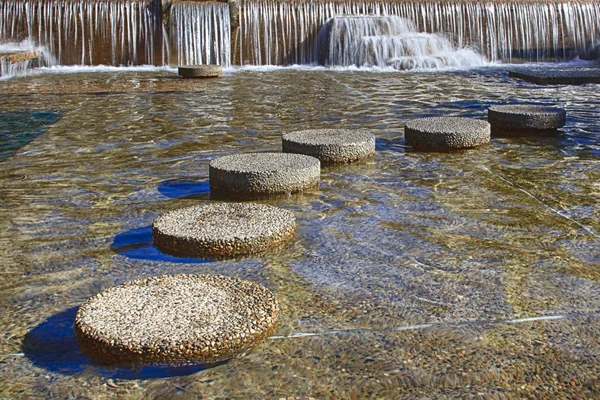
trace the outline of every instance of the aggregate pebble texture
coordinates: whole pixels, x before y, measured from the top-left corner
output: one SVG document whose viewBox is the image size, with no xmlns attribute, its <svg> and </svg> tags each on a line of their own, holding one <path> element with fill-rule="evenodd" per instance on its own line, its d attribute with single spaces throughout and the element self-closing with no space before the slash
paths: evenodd
<svg viewBox="0 0 600 400">
<path fill-rule="evenodd" d="M 491 125 L 493 129 L 498 130 L 512 132 L 526 131 L 555 130 L 564 126 L 566 119 L 566 112 L 563 108 L 554 107 L 531 105 L 497 105 L 489 107 L 488 112 L 488 121 Z"/>
<path fill-rule="evenodd" d="M 313 130 L 305 130 L 284 134 L 282 138 L 282 147 L 284 152 L 304 154 L 318 158 L 322 163 L 344 163 L 356 161 L 367 157 L 375 153 L 375 137 L 366 131 L 342 129 L 317 129 Z"/>
<path fill-rule="evenodd" d="M 293 236 L 296 225 L 296 219 L 292 212 L 279 208 L 267 205 L 240 203 L 211 203 L 175 210 L 162 215 L 155 220 L 152 231 L 154 245 L 166 253 L 178 256 L 187 256 L 205 258 L 222 258 L 260 253 L 268 249 L 282 244 Z"/>
<path fill-rule="evenodd" d="M 320 161 L 316 158 L 305 155 L 289 153 L 245 153 L 221 157 L 211 161 L 209 165 L 209 181 L 212 192 L 248 198 L 293 193 L 318 185 L 320 178 Z"/>
<path fill-rule="evenodd" d="M 206 64 L 207 65 L 184 66 L 178 66 L 178 75 L 184 78 L 211 78 L 218 77 L 222 75 L 222 68 L 220 65 Z"/>
<path fill-rule="evenodd" d="M 185 275 L 181 274 L 155 277 L 133 281 L 108 289 L 91 298 L 79 308 L 75 320 L 74 328 L 78 343 L 87 355 L 103 363 L 158 363 L 213 362 L 231 358 L 243 350 L 255 345 L 270 334 L 275 327 L 279 314 L 279 308 L 276 298 L 269 290 L 252 282 L 216 275 Z"/>
<path fill-rule="evenodd" d="M 405 125 L 405 141 L 415 149 L 430 150 L 447 150 L 471 148 L 482 145 L 490 141 L 490 124 L 485 121 L 475 119 L 459 117 L 434 117 L 430 118 L 422 118 L 409 121 Z"/>
</svg>

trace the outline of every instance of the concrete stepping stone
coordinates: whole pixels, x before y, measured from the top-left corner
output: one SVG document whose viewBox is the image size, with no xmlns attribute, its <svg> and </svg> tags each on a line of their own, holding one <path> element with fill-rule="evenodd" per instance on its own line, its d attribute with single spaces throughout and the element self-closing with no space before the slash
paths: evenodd
<svg viewBox="0 0 600 400">
<path fill-rule="evenodd" d="M 324 163 L 346 163 L 359 160 L 374 154 L 375 150 L 375 137 L 366 131 L 342 129 L 316 129 L 312 130 L 305 130 L 284 134 L 282 138 L 282 147 L 284 152 L 303 154 L 315 157 Z"/>
<path fill-rule="evenodd" d="M 208 64 L 204 65 L 184 66 L 178 66 L 178 76 L 185 78 L 209 78 L 220 77 L 222 74 L 222 67 L 219 65 Z"/>
<path fill-rule="evenodd" d="M 257 344 L 274 330 L 279 314 L 279 308 L 276 298 L 268 289 L 254 283 L 232 278 L 215 275 L 168 275 L 132 281 L 103 291 L 90 299 L 80 307 L 76 315 L 74 329 L 78 343 L 87 355 L 102 363 L 112 364 L 153 363 L 176 364 L 194 362 L 211 363 L 234 357 L 241 351 Z"/>
<path fill-rule="evenodd" d="M 490 141 L 490 125 L 488 122 L 476 119 L 459 117 L 433 117 L 411 120 L 405 124 L 405 141 L 415 149 L 424 150 L 450 150 L 471 148 L 482 145 Z"/>
<path fill-rule="evenodd" d="M 296 225 L 295 217 L 292 212 L 268 205 L 241 203 L 209 203 L 171 211 L 157 218 L 153 224 L 152 233 L 154 245 L 165 253 L 177 256 L 219 259 L 260 253 L 280 245 L 293 237 Z"/>
<path fill-rule="evenodd" d="M 211 188 L 211 193 L 224 194 L 235 197 L 248 198 L 254 198 L 282 194 L 294 193 L 318 185 L 320 178 L 320 161 L 316 158 L 306 155 L 287 153 L 245 153 L 221 157 L 211 161 L 209 165 L 209 180 Z"/>
<path fill-rule="evenodd" d="M 583 67 L 579 68 L 573 67 L 569 68 L 559 69 L 534 70 L 530 71 L 509 71 L 509 75 L 510 77 L 522 79 L 536 84 L 545 85 L 579 85 L 592 83 L 599 84 L 600 82 L 600 67 Z"/>
<path fill-rule="evenodd" d="M 488 108 L 488 121 L 494 130 L 509 132 L 545 131 L 559 129 L 565 125 L 566 117 L 566 113 L 564 109 L 556 107 L 541 106 L 535 105 L 495 105 Z"/>
</svg>

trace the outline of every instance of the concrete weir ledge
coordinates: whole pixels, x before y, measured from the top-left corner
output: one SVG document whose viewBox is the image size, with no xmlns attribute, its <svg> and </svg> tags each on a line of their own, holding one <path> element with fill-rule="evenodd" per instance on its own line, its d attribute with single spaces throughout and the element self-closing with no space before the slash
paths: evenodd
<svg viewBox="0 0 600 400">
<path fill-rule="evenodd" d="M 280 313 L 277 300 L 269 290 L 255 283 L 217 275 L 168 275 L 132 281 L 106 290 L 91 298 L 79 308 L 75 318 L 74 330 L 78 343 L 87 355 L 102 363 L 111 364 L 165 363 L 172 364 L 195 362 L 210 363 L 232 358 L 242 350 L 252 347 L 271 334 L 275 327 Z"/>
<path fill-rule="evenodd" d="M 559 129 L 565 125 L 566 117 L 566 112 L 563 108 L 535 105 L 495 105 L 488 108 L 488 121 L 494 130 L 509 132 L 530 131 L 546 131 Z"/>
<path fill-rule="evenodd" d="M 283 135 L 282 140 L 282 147 L 284 152 L 303 154 L 315 157 L 324 163 L 344 163 L 356 161 L 367 157 L 375 153 L 375 137 L 366 131 L 342 129 L 314 129 L 288 133 Z"/>
<path fill-rule="evenodd" d="M 211 161 L 209 165 L 209 180 L 211 188 L 211 194 L 227 195 L 235 197 L 250 198 L 294 193 L 318 185 L 320 178 L 320 161 L 316 158 L 307 155 L 287 153 L 245 153 L 221 157 Z"/>
<path fill-rule="evenodd" d="M 488 122 L 476 119 L 460 117 L 433 117 L 411 120 L 405 124 L 405 141 L 415 149 L 430 150 L 454 150 L 470 148 L 482 145 L 490 141 L 490 125 Z"/>
<path fill-rule="evenodd" d="M 268 205 L 241 203 L 211 203 L 171 211 L 157 218 L 153 224 L 152 233 L 154 243 L 161 251 L 175 256 L 208 258 L 219 259 L 260 253 L 284 243 L 294 235 L 296 224 L 295 216 L 292 212 Z"/>
</svg>

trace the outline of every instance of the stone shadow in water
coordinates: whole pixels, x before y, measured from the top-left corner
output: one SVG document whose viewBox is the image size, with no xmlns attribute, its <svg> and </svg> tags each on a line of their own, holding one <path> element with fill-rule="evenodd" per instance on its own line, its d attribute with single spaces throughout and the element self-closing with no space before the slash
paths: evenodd
<svg viewBox="0 0 600 400">
<path fill-rule="evenodd" d="M 82 352 L 77 342 L 73 328 L 74 321 L 78 307 L 73 307 L 51 317 L 40 324 L 26 334 L 22 346 L 22 350 L 26 357 L 37 367 L 56 373 L 67 375 L 76 375 L 94 369 L 97 374 L 108 378 L 130 380 L 164 378 L 188 375 L 226 363 L 224 362 L 216 364 L 200 364 L 176 366 L 163 365 L 131 366 L 106 366 L 96 363 Z"/>
<path fill-rule="evenodd" d="M 213 261 L 206 259 L 177 257 L 165 254 L 161 252 L 153 245 L 152 234 L 152 226 L 145 226 L 145 227 L 133 229 L 123 233 L 116 235 L 111 246 L 111 250 L 118 254 L 129 258 L 152 261 L 158 261 L 178 263 L 205 263 Z"/>
<path fill-rule="evenodd" d="M 210 185 L 208 181 L 197 181 L 175 180 L 169 180 L 161 183 L 158 187 L 158 191 L 163 195 L 170 198 L 196 199 L 201 200 L 210 200 Z"/>
</svg>

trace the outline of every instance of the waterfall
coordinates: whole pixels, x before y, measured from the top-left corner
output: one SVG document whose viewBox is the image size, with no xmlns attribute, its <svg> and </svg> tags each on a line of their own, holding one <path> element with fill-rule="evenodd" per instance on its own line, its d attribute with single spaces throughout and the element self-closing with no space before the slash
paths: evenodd
<svg viewBox="0 0 600 400">
<path fill-rule="evenodd" d="M 479 66 L 485 64 L 486 60 L 478 53 L 470 49 L 455 49 L 447 38 L 439 34 L 419 33 L 414 23 L 406 19 L 394 16 L 380 17 L 362 16 L 352 17 L 335 17 L 329 20 L 321 29 L 318 34 L 320 48 L 326 48 L 323 63 L 330 66 L 391 67 L 404 70 L 430 68 Z"/>
<path fill-rule="evenodd" d="M 162 64 L 162 32 L 160 0 L 0 0 L 0 39 L 4 41 L 18 41 L 28 40 L 39 46 L 45 46 L 59 64 L 67 65 L 71 64 L 94 65 L 100 64 L 123 65 L 148 64 Z"/>
<path fill-rule="evenodd" d="M 174 4 L 171 9 L 171 44 L 177 53 L 177 65 L 216 64 L 226 67 L 231 66 L 231 32 L 229 8 L 227 4 L 217 3 L 200 3 L 184 2 Z"/>
<path fill-rule="evenodd" d="M 240 25 L 240 59 L 242 64 L 266 65 L 313 64 L 322 62 L 327 52 L 327 41 L 318 37 L 319 28 L 335 17 L 364 15 L 371 16 L 395 16 L 412 22 L 416 31 L 444 35 L 456 48 L 473 48 L 491 61 L 513 62 L 518 61 L 566 61 L 577 55 L 585 56 L 600 44 L 600 3 L 591 1 L 539 2 L 490 1 L 486 2 L 454 1 L 412 1 L 352 0 L 321 0 L 312 2 L 293 0 L 277 2 L 270 0 L 245 0 Z"/>
</svg>

